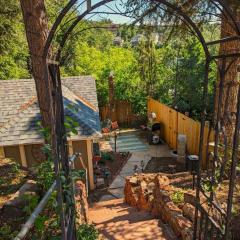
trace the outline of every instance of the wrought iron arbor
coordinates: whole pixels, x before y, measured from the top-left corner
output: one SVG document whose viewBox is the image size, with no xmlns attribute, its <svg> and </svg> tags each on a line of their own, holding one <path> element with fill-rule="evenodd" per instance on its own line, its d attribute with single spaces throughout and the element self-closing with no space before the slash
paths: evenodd
<svg viewBox="0 0 240 240">
<path fill-rule="evenodd" d="M 225 119 L 223 116 L 230 116 L 226 109 L 226 114 L 221 114 L 223 103 L 226 108 L 229 101 L 227 97 L 225 103 L 222 102 L 223 89 L 225 82 L 225 76 L 232 65 L 238 62 L 240 55 L 240 49 L 233 49 L 228 53 L 212 55 L 210 47 L 225 43 L 240 42 L 240 26 L 227 0 L 207 0 L 192 1 L 195 3 L 186 6 L 187 1 L 153 0 L 146 0 L 145 2 L 153 6 L 152 11 L 162 10 L 171 14 L 171 15 L 178 16 L 181 21 L 185 23 L 192 33 L 196 35 L 204 50 L 206 58 L 205 69 L 205 77 L 203 83 L 203 94 L 200 143 L 199 150 L 199 163 L 197 175 L 196 206 L 193 239 L 228 239 L 232 238 L 230 228 L 232 216 L 233 196 L 235 187 L 236 169 L 239 158 L 240 105 L 240 89 L 238 92 L 236 112 L 229 114 L 233 117 Z M 75 239 L 75 230 L 73 217 L 74 211 L 74 207 L 66 205 L 66 201 L 63 194 L 63 188 L 60 178 L 60 172 L 64 172 L 66 177 L 70 182 L 69 169 L 69 165 L 67 156 L 66 137 L 64 126 L 64 114 L 62 96 L 60 70 L 59 71 L 62 50 L 70 37 L 74 32 L 75 27 L 88 15 L 92 14 L 103 6 L 115 0 L 102 0 L 92 4 L 90 0 L 70 0 L 62 10 L 57 18 L 50 31 L 47 39 L 43 56 L 47 64 L 45 77 L 51 82 L 52 90 L 52 142 L 55 165 L 55 169 L 57 178 L 58 202 L 61 209 L 61 221 L 62 225 L 63 239 Z M 217 62 L 219 74 L 219 90 L 216 96 L 215 107 L 215 114 L 212 120 L 211 125 L 215 132 L 213 153 L 207 154 L 209 163 L 209 170 L 207 175 L 201 170 L 201 161 L 203 157 L 202 147 L 203 148 L 204 129 L 206 118 L 206 110 L 208 94 L 208 81 L 211 62 Z M 228 37 L 207 42 L 197 24 L 199 16 L 192 17 L 191 13 L 191 9 L 200 7 L 201 3 L 210 4 L 208 5 L 216 10 L 208 13 L 218 19 L 227 18 L 234 34 Z M 224 208 L 219 205 L 215 197 L 214 191 L 214 187 L 222 181 L 222 172 L 228 171 L 229 180 L 228 185 L 228 199 L 227 206 Z M 214 219 L 208 211 L 209 209 L 213 209 L 220 216 L 221 224 Z M 232 125 L 232 133 L 229 138 L 225 128 L 226 121 Z M 211 186 L 211 190 L 207 192 L 204 188 L 204 184 L 207 178 Z M 203 194 L 207 200 L 208 210 L 203 205 L 200 198 Z M 63 33 L 56 46 L 56 39 L 61 28 Z M 147 16 L 151 11 L 141 13 L 141 18 Z M 227 161 L 230 163 L 230 167 L 226 171 Z M 220 172 L 221 178 L 215 173 Z M 79 9 L 85 6 L 84 10 L 80 11 Z"/>
</svg>

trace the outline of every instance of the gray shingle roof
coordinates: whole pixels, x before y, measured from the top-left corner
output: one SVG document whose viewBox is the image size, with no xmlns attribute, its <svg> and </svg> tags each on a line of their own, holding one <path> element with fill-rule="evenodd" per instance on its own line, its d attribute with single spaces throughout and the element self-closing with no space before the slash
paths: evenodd
<svg viewBox="0 0 240 240">
<path fill-rule="evenodd" d="M 36 96 L 35 84 L 33 79 L 21 79 L 17 80 L 0 80 L 0 146 L 14 145 L 21 144 L 42 143 L 43 141 L 36 124 L 40 119 L 40 112 Z M 89 76 L 83 76 L 79 77 L 75 77 L 63 78 L 62 82 L 63 98 L 65 111 L 65 115 L 71 116 L 76 121 L 79 123 L 79 127 L 77 127 L 78 135 L 72 136 L 71 139 L 78 139 L 95 138 L 101 136 L 100 131 L 100 125 L 95 80 Z M 74 106 L 77 111 L 73 111 L 68 105 Z"/>
<path fill-rule="evenodd" d="M 83 76 L 81 77 L 72 77 L 62 78 L 62 83 L 77 96 L 84 99 L 97 109 L 98 109 L 97 93 L 96 89 L 96 85 L 95 81 L 92 76 Z"/>
</svg>

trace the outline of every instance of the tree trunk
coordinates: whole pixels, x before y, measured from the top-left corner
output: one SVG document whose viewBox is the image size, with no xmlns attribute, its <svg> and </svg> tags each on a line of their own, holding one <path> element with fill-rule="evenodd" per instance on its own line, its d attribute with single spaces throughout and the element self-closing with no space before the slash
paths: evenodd
<svg viewBox="0 0 240 240">
<path fill-rule="evenodd" d="M 32 66 L 32 73 L 35 81 L 38 100 L 38 102 L 42 118 L 42 126 L 49 129 L 51 132 L 51 85 L 48 76 L 49 76 L 47 66 L 46 60 L 42 57 L 45 44 L 48 34 L 48 24 L 44 2 L 44 0 L 20 0 L 25 27 L 26 33 L 30 54 Z"/>
<path fill-rule="evenodd" d="M 109 119 L 113 120 L 114 116 L 115 108 L 115 103 L 114 88 L 114 77 L 112 73 L 110 73 L 108 81 L 109 93 Z"/>
<path fill-rule="evenodd" d="M 218 107 L 219 103 L 219 118 L 221 123 L 225 130 L 225 132 L 228 137 L 228 142 L 230 145 L 232 141 L 232 137 L 234 130 L 234 126 L 236 117 L 235 112 L 236 114 L 237 102 L 237 94 L 239 86 L 238 75 L 237 69 L 240 62 L 237 58 L 229 68 L 225 75 L 225 76 L 223 81 L 221 85 L 220 74 L 219 72 L 218 79 L 217 88 L 215 102 L 215 120 L 217 119 Z M 240 41 L 229 41 L 231 42 L 221 43 L 220 45 L 219 54 L 226 54 L 236 52 L 236 50 L 240 49 Z M 221 30 L 221 38 L 223 38 L 236 35 L 235 31 L 232 28 L 230 24 L 231 20 L 227 18 L 222 15 Z M 229 3 L 238 21 L 240 20 L 240 9 L 237 5 L 236 0 L 230 0 Z M 234 58 L 226 58 L 226 60 L 222 59 L 218 61 L 218 67 L 220 68 L 224 65 L 228 66 Z M 221 94 L 220 88 L 224 88 Z"/>
</svg>

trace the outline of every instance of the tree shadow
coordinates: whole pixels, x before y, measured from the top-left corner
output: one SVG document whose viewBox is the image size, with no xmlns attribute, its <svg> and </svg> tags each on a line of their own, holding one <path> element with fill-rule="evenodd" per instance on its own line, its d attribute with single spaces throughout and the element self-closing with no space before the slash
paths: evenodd
<svg viewBox="0 0 240 240">
<path fill-rule="evenodd" d="M 22 185 L 26 180 L 26 176 L 27 174 L 22 170 L 19 167 L 15 162 L 9 160 L 9 161 L 4 160 L 7 161 L 1 164 L 0 165 L 0 177 L 1 175 L 0 182 L 0 196 L 6 196 L 10 194 L 15 193 Z"/>
<path fill-rule="evenodd" d="M 144 211 L 139 211 L 135 209 L 124 203 L 116 203 L 114 204 L 110 204 L 105 207 L 99 207 L 94 214 L 98 215 L 98 217 L 93 217 L 93 222 L 98 228 L 100 233 L 104 235 L 107 239 L 114 240 L 120 239 L 129 240 L 142 240 L 165 239 L 172 239 L 169 235 L 165 226 L 161 221 L 162 220 L 155 219 L 148 213 Z"/>
</svg>

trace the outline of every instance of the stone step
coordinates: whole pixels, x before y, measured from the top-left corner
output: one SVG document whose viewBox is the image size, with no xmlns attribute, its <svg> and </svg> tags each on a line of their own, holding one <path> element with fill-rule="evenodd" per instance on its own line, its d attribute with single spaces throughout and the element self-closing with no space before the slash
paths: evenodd
<svg viewBox="0 0 240 240">
<path fill-rule="evenodd" d="M 152 239 L 161 240 L 175 240 L 177 239 L 169 226 L 158 219 L 154 219 L 149 213 L 144 211 L 140 211 L 126 204 L 123 199 L 114 199 L 100 202 L 93 204 L 89 210 L 89 218 L 91 222 L 95 225 L 101 234 L 105 237 L 110 240 L 154 240 Z"/>
<path fill-rule="evenodd" d="M 146 144 L 139 138 L 135 135 L 131 134 L 126 134 L 128 135 L 122 135 L 118 136 L 117 141 L 117 151 L 125 152 L 129 151 L 130 152 L 144 151 L 148 150 L 148 145 Z M 110 140 L 110 144 L 113 149 L 115 145 L 115 141 L 114 138 L 111 138 Z"/>
<path fill-rule="evenodd" d="M 117 146 L 117 150 L 121 152 L 134 152 L 143 151 L 147 151 L 148 149 L 148 147 L 144 146 L 136 146 L 132 147 L 126 147 L 118 148 Z"/>
<path fill-rule="evenodd" d="M 141 140 L 135 137 L 133 138 L 117 138 L 117 142 L 133 142 L 137 141 L 138 142 L 143 142 Z M 114 143 L 115 141 L 114 137 L 113 139 L 112 137 L 110 140 L 111 143 Z"/>
<path fill-rule="evenodd" d="M 136 141 L 117 141 L 117 145 L 124 145 L 135 144 L 144 145 L 146 144 L 138 140 L 134 140 Z M 115 143 L 114 141 L 109 143 L 112 145 L 116 144 Z"/>
<path fill-rule="evenodd" d="M 142 151 L 147 150 L 150 148 L 147 145 L 141 142 L 136 142 L 122 143 L 118 143 L 117 141 L 117 150 L 120 151 L 124 152 L 125 151 L 138 151 L 136 150 Z M 113 149 L 114 149 L 115 146 L 114 143 L 112 143 L 110 144 Z"/>
<path fill-rule="evenodd" d="M 134 142 L 120 142 L 122 143 L 117 142 L 117 147 L 131 147 L 134 146 L 132 147 L 137 146 L 142 146 L 147 147 L 144 143 L 140 142 L 136 142 L 138 141 Z M 112 148 L 114 145 L 114 143 L 111 143 Z"/>
<path fill-rule="evenodd" d="M 124 203 L 124 198 L 120 198 L 118 199 L 114 199 L 103 201 L 98 202 L 94 203 L 91 204 L 90 209 L 92 209 L 102 207 L 106 207 L 110 205 L 120 204 Z"/>
<path fill-rule="evenodd" d="M 128 134 L 124 135 L 120 134 L 120 136 L 119 134 L 117 138 L 120 139 L 118 138 L 122 139 L 135 138 L 139 139 L 139 137 L 137 135 L 133 134 Z"/>
</svg>

